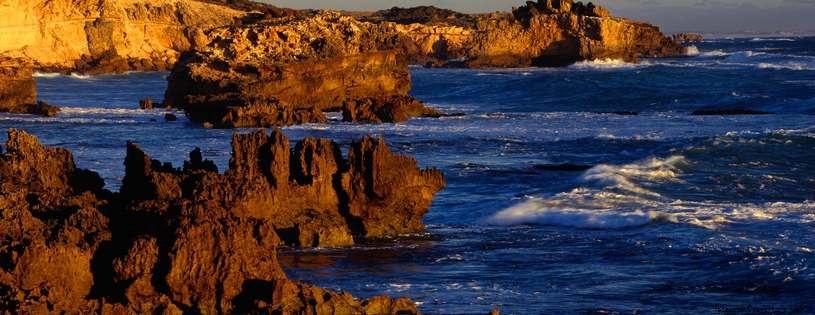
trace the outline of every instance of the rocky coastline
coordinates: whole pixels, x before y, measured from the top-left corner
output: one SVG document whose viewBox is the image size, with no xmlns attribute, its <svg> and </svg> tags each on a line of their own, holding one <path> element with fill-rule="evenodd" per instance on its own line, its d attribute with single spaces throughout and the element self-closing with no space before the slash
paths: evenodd
<svg viewBox="0 0 815 315">
<path fill-rule="evenodd" d="M 268 134 L 263 130 L 233 137 L 233 153 L 229 169 L 222 173 L 196 149 L 180 169 L 152 159 L 135 144 L 127 143 L 126 172 L 120 193 L 103 190 L 104 183 L 97 173 L 76 168 L 70 151 L 42 146 L 35 137 L 11 128 L 0 162 L 0 208 L 4 209 L 0 222 L 0 307 L 3 314 L 21 313 L 124 314 L 151 313 L 166 314 L 295 313 L 302 314 L 329 313 L 378 314 L 418 314 L 413 301 L 382 296 L 363 301 L 346 294 L 321 289 L 287 279 L 275 256 L 277 246 L 353 246 L 354 238 L 400 234 L 424 230 L 421 218 L 428 210 L 434 194 L 446 184 L 440 171 L 433 169 L 420 170 L 413 158 L 392 154 L 383 140 L 370 137 L 352 143 L 347 160 L 341 156 L 337 143 L 309 137 L 290 148 L 288 139 L 277 129 Z"/>
<path fill-rule="evenodd" d="M 76 168 L 70 151 L 42 146 L 34 136 L 10 128 L 5 148 L 0 154 L 0 313 L 141 314 L 323 314 L 419 314 L 414 303 L 406 298 L 375 297 L 365 300 L 287 279 L 276 257 L 277 246 L 323 247 L 352 246 L 358 239 L 418 232 L 435 194 L 446 185 L 443 174 L 435 169 L 420 170 L 413 158 L 392 154 L 382 138 L 367 137 L 351 143 L 346 158 L 332 140 L 308 138 L 292 146 L 278 129 L 233 136 L 231 166 L 222 173 L 196 149 L 182 167 L 154 160 L 136 144 L 128 142 L 122 190 L 109 192 L 96 172 Z M 95 74 L 134 71 L 170 71 L 167 90 L 161 105 L 144 99 L 139 106 L 183 109 L 189 119 L 217 128 L 268 127 L 327 122 L 323 111 L 342 111 L 344 122 L 368 123 L 403 122 L 412 117 L 440 117 L 444 115 L 407 94 L 411 88 L 409 64 L 443 67 L 562 67 L 579 61 L 609 58 L 635 62 L 642 57 L 675 56 L 685 49 L 650 24 L 612 17 L 602 6 L 566 0 L 532 0 L 506 14 L 470 15 L 432 7 L 385 10 L 359 19 L 330 11 L 290 10 L 248 1 L 160 0 L 40 1 L 0 5 L 0 55 L 7 57 L 0 64 L 0 112 L 56 116 L 60 109 L 37 100 L 34 71 Z"/>
</svg>

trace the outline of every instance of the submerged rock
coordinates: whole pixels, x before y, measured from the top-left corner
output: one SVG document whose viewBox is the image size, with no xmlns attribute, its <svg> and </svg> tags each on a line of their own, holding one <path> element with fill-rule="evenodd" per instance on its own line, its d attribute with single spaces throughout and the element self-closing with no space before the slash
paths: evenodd
<svg viewBox="0 0 815 315">
<path fill-rule="evenodd" d="M 282 244 L 305 246 L 340 246 L 353 244 L 353 236 L 391 235 L 422 230 L 421 217 L 426 213 L 434 194 L 444 186 L 444 176 L 437 170 L 419 170 L 415 159 L 390 153 L 382 140 L 368 137 L 353 144 L 348 160 L 342 158 L 338 144 L 322 139 L 305 139 L 291 149 L 285 136 L 276 130 L 269 135 L 264 131 L 234 136 L 229 170 L 219 175 L 213 162 L 203 160 L 199 149 L 192 151 L 182 170 L 150 158 L 137 146 L 128 142 L 123 185 L 118 195 L 102 190 L 103 180 L 94 172 L 76 169 L 69 150 L 43 147 L 35 137 L 10 129 L 5 153 L 0 155 L 0 304 L 6 313 L 91 313 L 114 314 L 168 313 L 179 314 L 286 313 L 309 314 L 332 310 L 336 313 L 363 314 L 419 314 L 413 301 L 382 296 L 359 301 L 347 293 L 337 293 L 287 279 L 277 260 L 276 247 Z"/>
</svg>

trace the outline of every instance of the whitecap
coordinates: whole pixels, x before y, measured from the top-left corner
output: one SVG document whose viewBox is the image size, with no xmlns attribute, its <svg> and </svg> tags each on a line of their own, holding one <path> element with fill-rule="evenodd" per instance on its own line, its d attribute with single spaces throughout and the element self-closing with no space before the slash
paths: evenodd
<svg viewBox="0 0 815 315">
<path fill-rule="evenodd" d="M 700 52 L 698 48 L 696 46 L 692 45 L 687 47 L 687 50 L 685 54 L 689 56 L 695 56 L 700 54 Z"/>
<path fill-rule="evenodd" d="M 595 182 L 608 188 L 616 188 L 642 195 L 655 196 L 660 195 L 645 189 L 636 184 L 635 181 L 661 179 L 674 179 L 680 168 L 691 164 L 682 156 L 673 156 L 666 159 L 661 159 L 653 158 L 630 164 L 622 165 L 610 165 L 604 164 L 593 167 L 584 173 L 583 180 L 586 181 Z"/>
<path fill-rule="evenodd" d="M 584 70 L 598 70 L 621 69 L 633 69 L 642 67 L 642 65 L 635 64 L 626 62 L 620 59 L 616 59 L 604 58 L 606 59 L 589 60 L 578 62 L 572 65 L 568 66 L 569 69 Z"/>
<path fill-rule="evenodd" d="M 699 54 L 700 57 L 719 57 L 728 56 L 732 53 L 725 52 L 721 49 L 717 49 L 717 50 L 710 51 L 706 51 Z"/>
<path fill-rule="evenodd" d="M 57 73 L 48 73 L 38 72 L 34 72 L 33 75 L 33 77 L 38 78 L 53 78 L 61 76 L 63 74 Z"/>
<path fill-rule="evenodd" d="M 503 210 L 484 220 L 486 224 L 501 225 L 535 224 L 594 229 L 615 229 L 642 226 L 658 220 L 674 221 L 671 216 L 654 211 L 638 211 L 624 212 L 606 209 L 571 209 L 558 207 L 556 203 L 544 202 L 543 200 L 533 199 Z"/>
<path fill-rule="evenodd" d="M 754 57 L 766 54 L 766 53 L 761 52 L 745 51 L 740 51 L 732 54 L 725 58 L 725 60 L 732 61 L 742 61 L 748 59 L 750 59 Z"/>
</svg>

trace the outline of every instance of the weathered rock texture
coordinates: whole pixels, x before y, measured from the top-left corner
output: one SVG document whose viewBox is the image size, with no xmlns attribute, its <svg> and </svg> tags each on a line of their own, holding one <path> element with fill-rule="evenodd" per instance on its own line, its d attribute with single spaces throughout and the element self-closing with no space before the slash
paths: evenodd
<svg viewBox="0 0 815 315">
<path fill-rule="evenodd" d="M 424 230 L 421 219 L 434 195 L 445 183 L 439 170 L 419 170 L 415 161 L 409 157 L 391 154 L 381 139 L 366 138 L 352 144 L 348 160 L 343 159 L 336 143 L 318 139 L 305 139 L 291 149 L 288 140 L 276 129 L 270 136 L 263 131 L 235 136 L 229 170 L 219 175 L 213 162 L 202 160 L 200 150 L 194 150 L 181 170 L 151 159 L 133 143 L 127 143 L 126 173 L 120 194 L 102 190 L 103 180 L 94 172 L 76 169 L 70 151 L 40 146 L 36 137 L 11 129 L 5 152 L 0 159 L 0 314 L 146 314 L 229 314 L 234 313 L 281 314 L 414 314 L 418 313 L 412 301 L 381 296 L 362 302 L 345 293 L 338 293 L 287 280 L 276 258 L 276 248 L 281 244 L 308 246 L 353 245 L 353 236 L 377 236 Z"/>
<path fill-rule="evenodd" d="M 400 37 L 391 24 L 376 24 L 361 22 L 334 12 L 320 12 L 308 17 L 264 21 L 238 28 L 226 27 L 213 30 L 209 35 L 212 40 L 207 47 L 184 55 L 168 78 L 169 83 L 163 104 L 183 109 L 190 114 L 191 119 L 229 127 L 225 121 L 240 121 L 235 126 L 261 126 L 277 125 L 264 123 L 271 116 L 313 116 L 309 114 L 290 113 L 294 110 L 319 110 L 340 109 L 344 101 L 349 99 L 405 95 L 410 88 L 410 78 L 406 56 L 400 43 L 410 41 L 405 37 Z"/>
<path fill-rule="evenodd" d="M 647 23 L 637 22 L 621 18 L 611 17 L 607 10 L 592 3 L 584 5 L 580 2 L 574 3 L 570 0 L 540 0 L 536 2 L 528 1 L 525 6 L 513 10 L 515 21 L 491 20 L 480 22 L 465 64 L 469 67 L 515 67 L 538 66 L 565 66 L 578 61 L 611 58 L 635 63 L 640 56 L 667 56 L 682 54 L 685 50 L 672 39 L 663 35 L 658 28 Z"/>
<path fill-rule="evenodd" d="M 165 71 L 173 65 L 181 52 L 206 44 L 204 31 L 216 26 L 228 25 L 246 13 L 219 5 L 194 1 L 180 0 L 9 0 L 0 5 L 0 54 L 32 61 L 38 69 L 46 71 L 66 71 L 76 69 L 91 73 L 123 72 L 130 70 L 150 70 Z"/>
</svg>

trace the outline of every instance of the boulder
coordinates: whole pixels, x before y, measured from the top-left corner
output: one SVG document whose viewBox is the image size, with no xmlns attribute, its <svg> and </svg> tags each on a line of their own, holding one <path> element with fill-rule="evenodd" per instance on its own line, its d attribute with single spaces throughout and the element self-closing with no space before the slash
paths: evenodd
<svg viewBox="0 0 815 315">
<path fill-rule="evenodd" d="M 153 109 L 153 101 L 149 98 L 144 98 L 138 102 L 141 109 Z"/>
</svg>

